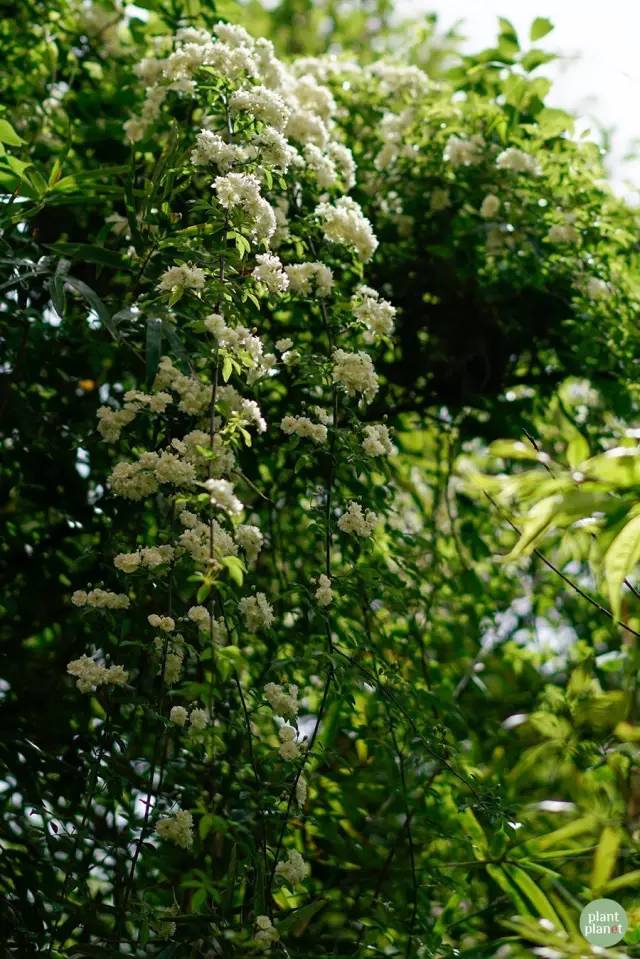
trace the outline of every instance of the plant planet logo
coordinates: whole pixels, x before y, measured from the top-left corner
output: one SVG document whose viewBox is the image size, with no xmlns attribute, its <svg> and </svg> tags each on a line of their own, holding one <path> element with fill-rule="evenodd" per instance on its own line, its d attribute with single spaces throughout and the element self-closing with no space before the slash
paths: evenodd
<svg viewBox="0 0 640 959">
<path fill-rule="evenodd" d="M 628 920 L 624 908 L 616 901 L 609 899 L 597 899 L 585 906 L 580 915 L 580 929 L 583 936 L 590 944 L 600 946 L 612 946 L 618 943 L 624 936 L 628 927 Z"/>
</svg>

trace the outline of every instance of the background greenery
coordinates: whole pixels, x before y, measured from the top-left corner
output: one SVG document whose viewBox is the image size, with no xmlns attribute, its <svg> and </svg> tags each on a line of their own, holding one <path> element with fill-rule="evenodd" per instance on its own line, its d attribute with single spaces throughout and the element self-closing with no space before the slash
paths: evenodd
<svg viewBox="0 0 640 959">
<path fill-rule="evenodd" d="M 589 955 L 576 926 L 582 905 L 601 894 L 620 900 L 631 918 L 625 953 L 640 956 L 638 714 L 638 603 L 634 577 L 639 538 L 634 527 L 610 550 L 636 516 L 636 373 L 638 345 L 637 214 L 606 190 L 597 146 L 570 139 L 571 118 L 545 107 L 543 19 L 522 39 L 502 20 L 495 48 L 463 59 L 433 21 L 399 26 L 388 3 L 241 5 L 141 3 L 150 18 L 123 20 L 115 7 L 23 2 L 0 26 L 6 68 L 0 77 L 1 206 L 2 435 L 2 745 L 1 947 L 7 956 L 47 955 L 54 923 L 69 931 L 69 942 L 54 955 L 109 956 L 117 895 L 129 866 L 116 813 L 140 795 L 141 775 L 131 757 L 150 755 L 154 733 L 150 722 L 113 733 L 107 765 L 100 735 L 105 703 L 78 695 L 65 673 L 67 662 L 92 641 L 95 625 L 69 606 L 69 593 L 80 583 L 105 577 L 112 550 L 140 520 L 138 508 L 100 503 L 113 455 L 94 432 L 101 386 L 144 382 L 153 345 L 131 306 L 143 281 L 126 260 L 107 216 L 140 206 L 153 171 L 135 166 L 121 127 L 140 97 L 131 71 L 150 32 L 227 17 L 273 40 L 282 56 L 304 56 L 339 50 L 368 62 L 384 52 L 423 67 L 437 81 L 406 134 L 418 150 L 382 174 L 374 165 L 386 99 L 373 84 L 336 85 L 345 132 L 364 175 L 354 191 L 381 239 L 371 281 L 401 309 L 397 345 L 385 354 L 384 385 L 370 416 L 388 415 L 399 451 L 377 495 L 397 488 L 402 518 L 378 545 L 375 563 L 350 585 L 343 628 L 344 650 L 334 661 L 339 691 L 325 722 L 313 809 L 301 826 L 315 856 L 306 894 L 276 899 L 289 956 L 529 956 L 539 946 L 560 957 Z M 137 955 L 243 955 L 249 945 L 224 933 L 251 923 L 250 882 L 241 878 L 255 840 L 251 793 L 239 757 L 243 731 L 230 726 L 222 779 L 209 787 L 196 763 L 181 770 L 183 790 L 207 817 L 197 863 L 175 850 L 142 861 L 135 923 L 145 931 Z M 474 166 L 454 174 L 441 158 L 447 139 L 459 129 L 531 151 L 545 162 L 541 178 L 524 182 Z M 276 522 L 273 564 L 259 569 L 265 582 L 281 576 L 285 588 L 313 563 L 310 540 L 288 513 L 255 500 L 263 529 Z M 309 478 L 288 471 L 274 440 L 262 474 L 270 502 L 300 502 Z M 493 185 L 513 214 L 498 255 L 488 256 L 477 207 Z M 578 248 L 549 247 L 544 238 L 558 210 L 575 214 L 582 238 Z M 183 916 L 177 942 L 162 945 L 155 935 L 154 909 L 171 906 L 173 889 Z M 112 850 L 113 882 L 88 874 L 98 849 Z M 590 275 L 604 279 L 612 294 L 597 301 L 585 296 L 582 280 Z M 404 230 L 387 201 L 397 191 L 413 224 Z M 86 810 L 87 782 L 99 767 L 100 795 Z M 280 787 L 269 779 L 260 801 L 278 808 Z M 449 205 L 434 211 L 430 198 L 444 188 Z M 68 824 L 85 831 L 79 853 Z M 213 793 L 225 795 L 224 815 L 216 814 Z M 143 524 L 151 533 L 157 520 L 149 508 Z M 125 620 L 124 639 L 135 633 L 136 622 Z M 628 455 L 603 455 L 621 445 Z"/>
</svg>

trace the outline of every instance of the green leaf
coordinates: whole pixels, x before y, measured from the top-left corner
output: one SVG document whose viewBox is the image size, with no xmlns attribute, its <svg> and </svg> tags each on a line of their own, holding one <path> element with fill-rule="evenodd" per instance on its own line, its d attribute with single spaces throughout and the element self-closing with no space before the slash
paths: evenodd
<svg viewBox="0 0 640 959">
<path fill-rule="evenodd" d="M 116 324 L 114 324 L 110 313 L 100 298 L 91 287 L 82 281 L 74 277 L 68 275 L 66 278 L 66 283 L 78 292 L 95 312 L 103 326 L 110 332 L 114 339 L 118 339 L 119 337 Z"/>
<path fill-rule="evenodd" d="M 527 72 L 531 72 L 538 67 L 554 60 L 556 55 L 540 49 L 531 49 L 524 54 L 521 58 L 520 63 L 523 69 Z"/>
<path fill-rule="evenodd" d="M 486 868 L 487 873 L 508 896 L 514 903 L 520 914 L 525 915 L 529 913 L 526 902 L 516 887 L 500 866 L 489 864 Z"/>
<path fill-rule="evenodd" d="M 211 589 L 211 584 L 207 583 L 203 583 L 199 588 L 196 594 L 196 600 L 198 604 L 202 603 L 206 600 L 210 593 Z"/>
<path fill-rule="evenodd" d="M 599 843 L 594 855 L 591 877 L 591 891 L 594 898 L 598 896 L 614 871 L 622 838 L 621 828 L 607 825 L 602 831 Z"/>
<path fill-rule="evenodd" d="M 640 886 L 640 870 L 633 870 L 633 871 L 626 873 L 607 882 L 604 890 L 608 893 L 615 892 L 620 889 L 630 886 L 637 888 Z"/>
<path fill-rule="evenodd" d="M 228 355 L 226 355 L 223 362 L 222 375 L 223 381 L 227 383 L 232 374 L 233 370 L 233 363 L 231 357 Z"/>
<path fill-rule="evenodd" d="M 625 447 L 617 447 L 586 461 L 583 471 L 588 478 L 622 488 L 640 486 L 640 450 Z"/>
<path fill-rule="evenodd" d="M 588 443 L 585 437 L 581 434 L 577 434 L 568 444 L 566 454 L 569 465 L 574 468 L 580 464 L 589 457 L 590 452 Z"/>
<path fill-rule="evenodd" d="M 553 923 L 559 931 L 563 928 L 561 921 L 546 895 L 524 869 L 511 865 L 504 865 L 504 870 L 536 909 L 538 915 Z"/>
<path fill-rule="evenodd" d="M 496 440 L 489 445 L 489 452 L 491 456 L 507 459 L 537 461 L 540 459 L 540 455 L 530 443 L 526 443 L 522 441 L 504 440 Z"/>
<path fill-rule="evenodd" d="M 546 107 L 536 116 L 537 128 L 532 127 L 539 136 L 546 140 L 554 138 L 565 132 L 573 133 L 574 125 L 574 120 L 572 116 L 561 109 Z"/>
<path fill-rule="evenodd" d="M 238 586 L 242 586 L 246 570 L 243 563 L 238 557 L 232 556 L 227 556 L 222 558 L 221 562 L 227 569 L 231 578 Z"/>
<path fill-rule="evenodd" d="M 25 142 L 16 132 L 9 122 L 3 119 L 0 119 L 0 142 L 4 143 L 10 146 L 21 146 Z"/>
<path fill-rule="evenodd" d="M 461 821 L 467 838 L 471 840 L 473 854 L 475 858 L 481 860 L 485 858 L 489 850 L 487 838 L 480 824 L 471 809 L 467 808 L 461 817 Z"/>
<path fill-rule="evenodd" d="M 531 41 L 535 42 L 550 33 L 554 28 L 552 21 L 544 17 L 536 17 L 532 23 L 529 35 Z"/>
<path fill-rule="evenodd" d="M 279 919 L 277 924 L 279 932 L 293 935 L 295 937 L 299 937 L 303 935 L 312 919 L 327 905 L 327 900 L 319 899 L 300 908 L 294 911 L 283 919 Z"/>
<path fill-rule="evenodd" d="M 59 255 L 66 257 L 73 261 L 95 263 L 115 269 L 128 269 L 128 266 L 120 254 L 97 245 L 62 242 L 58 242 L 48 247 Z"/>
<path fill-rule="evenodd" d="M 621 613 L 621 597 L 624 580 L 632 571 L 640 559 L 640 516 L 634 516 L 623 528 L 608 548 L 604 558 L 604 576 L 607 592 L 614 616 L 619 620 Z"/>
</svg>

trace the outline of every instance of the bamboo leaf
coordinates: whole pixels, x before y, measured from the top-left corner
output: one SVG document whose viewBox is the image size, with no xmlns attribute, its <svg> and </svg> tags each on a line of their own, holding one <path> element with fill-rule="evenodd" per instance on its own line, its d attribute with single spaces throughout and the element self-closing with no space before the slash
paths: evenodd
<svg viewBox="0 0 640 959">
<path fill-rule="evenodd" d="M 606 825 L 602 831 L 599 843 L 594 855 L 591 877 L 591 888 L 594 898 L 598 895 L 610 878 L 615 868 L 619 849 L 622 838 L 622 833 L 619 827 Z"/>
<path fill-rule="evenodd" d="M 640 559 L 640 516 L 636 516 L 627 523 L 608 548 L 604 558 L 604 575 L 607 591 L 614 616 L 619 620 L 621 612 L 621 594 L 624 581 Z"/>
</svg>

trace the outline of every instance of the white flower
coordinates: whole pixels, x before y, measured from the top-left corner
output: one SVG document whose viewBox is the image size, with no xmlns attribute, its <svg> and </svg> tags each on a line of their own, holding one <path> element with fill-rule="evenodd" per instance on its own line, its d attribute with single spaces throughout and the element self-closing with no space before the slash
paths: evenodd
<svg viewBox="0 0 640 959">
<path fill-rule="evenodd" d="M 294 887 L 303 881 L 309 872 L 309 868 L 300 853 L 295 850 L 290 850 L 288 854 L 288 859 L 278 863 L 276 867 L 275 873 L 282 878 L 290 887 Z"/>
<path fill-rule="evenodd" d="M 185 725 L 188 718 L 188 714 L 186 708 L 177 704 L 170 709 L 170 721 L 174 724 L 181 727 Z"/>
<path fill-rule="evenodd" d="M 200 731 L 206 728 L 209 723 L 209 714 L 207 710 L 200 708 L 192 708 L 189 716 L 189 720 L 193 728 Z"/>
<path fill-rule="evenodd" d="M 279 934 L 272 924 L 268 916 L 261 915 L 256 918 L 256 924 L 257 930 L 254 935 L 253 942 L 262 950 L 269 950 L 272 944 L 280 939 Z"/>
<path fill-rule="evenodd" d="M 260 195 L 260 184 L 257 178 L 251 174 L 230 173 L 225 176 L 220 176 L 215 179 L 213 186 L 222 207 L 229 211 L 239 210 L 247 217 L 252 235 L 257 240 L 268 240 L 273 234 L 276 228 L 276 220 L 274 212 L 270 204 Z"/>
<path fill-rule="evenodd" d="M 515 147 L 510 147 L 501 152 L 496 160 L 496 166 L 500 169 L 504 169 L 519 173 L 526 173 L 534 175 L 539 175 L 541 171 L 540 166 L 536 158 L 525 152 Z"/>
<path fill-rule="evenodd" d="M 456 136 L 450 136 L 445 147 L 443 155 L 444 160 L 449 163 L 454 167 L 475 165 L 481 162 L 483 158 L 484 140 L 480 135 L 477 134 L 467 139 Z"/>
<path fill-rule="evenodd" d="M 500 200 L 495 194 L 487 194 L 483 200 L 479 212 L 483 218 L 490 219 L 496 216 L 500 208 Z"/>
<path fill-rule="evenodd" d="M 244 551 L 248 561 L 252 564 L 257 559 L 263 544 L 263 536 L 261 531 L 257 526 L 248 524 L 240 524 L 235 531 L 235 538 L 237 543 Z"/>
<path fill-rule="evenodd" d="M 203 289 L 205 284 L 205 274 L 203 270 L 188 264 L 182 264 L 173 266 L 164 271 L 161 276 L 157 285 L 157 289 L 161 292 L 171 293 L 176 290 L 190 290 L 199 291 Z"/>
<path fill-rule="evenodd" d="M 335 204 L 324 202 L 317 205 L 314 215 L 322 221 L 325 239 L 331 242 L 342 244 L 355 250 L 361 260 L 365 261 L 371 258 L 378 245 L 378 241 L 375 236 L 370 222 L 363 214 L 360 206 L 349 197 L 344 196 L 336 200 Z"/>
<path fill-rule="evenodd" d="M 282 758 L 288 761 L 298 758 L 301 752 L 299 744 L 297 742 L 297 732 L 295 728 L 286 722 L 280 728 L 278 732 L 280 742 L 279 753 Z"/>
<path fill-rule="evenodd" d="M 220 135 L 207 129 L 202 129 L 197 137 L 196 144 L 191 154 L 191 162 L 196 166 L 206 165 L 210 163 L 216 164 L 224 174 L 235 165 L 247 161 L 248 153 L 244 147 L 225 142 Z"/>
<path fill-rule="evenodd" d="M 197 605 L 189 608 L 187 615 L 188 619 L 197 624 L 200 629 L 204 630 L 208 630 L 210 626 L 210 619 L 211 619 L 209 611 L 203 606 Z"/>
<path fill-rule="evenodd" d="M 248 89 L 237 91 L 230 97 L 229 106 L 232 113 L 238 113 L 245 112 L 249 113 L 255 118 L 271 126 L 277 130 L 283 130 L 287 123 L 290 111 L 287 105 L 279 94 L 263 86 L 256 85 Z"/>
<path fill-rule="evenodd" d="M 321 262 L 305 262 L 305 263 L 289 265 L 284 268 L 289 280 L 289 291 L 307 296 L 315 292 L 320 297 L 325 297 L 331 294 L 334 282 L 331 270 Z"/>
<path fill-rule="evenodd" d="M 89 692 L 92 688 L 102 685 L 125 685 L 128 680 L 128 674 L 122 666 L 113 665 L 108 668 L 97 663 L 89 657 L 84 655 L 78 659 L 69 662 L 66 671 L 77 679 L 76 686 L 82 692 Z"/>
<path fill-rule="evenodd" d="M 168 616 L 161 616 L 157 614 L 149 614 L 147 618 L 149 625 L 164 632 L 172 632 L 175 628 L 175 622 L 173 618 Z"/>
<path fill-rule="evenodd" d="M 136 408 L 130 406 L 126 406 L 120 410 L 115 410 L 107 406 L 100 406 L 97 412 L 98 422 L 97 428 L 104 440 L 110 443 L 114 443 L 118 441 L 122 428 L 134 420 L 137 412 Z"/>
<path fill-rule="evenodd" d="M 289 350 L 293 345 L 293 341 L 289 338 L 282 338 L 277 340 L 275 344 L 275 348 L 280 352 L 285 352 Z"/>
<path fill-rule="evenodd" d="M 237 514 L 242 511 L 243 505 L 239 499 L 235 496 L 233 484 L 226 480 L 222 479 L 209 479 L 203 484 L 207 490 L 210 496 L 210 501 L 212 505 L 231 514 Z"/>
<path fill-rule="evenodd" d="M 384 424 L 371 424 L 364 427 L 364 437 L 362 443 L 363 450 L 370 456 L 392 455 L 395 451 L 391 441 L 388 429 Z"/>
<path fill-rule="evenodd" d="M 285 292 L 289 285 L 289 279 L 287 275 L 283 270 L 283 267 L 279 257 L 269 253 L 256 255 L 256 262 L 257 264 L 252 271 L 252 277 L 261 283 L 265 285 L 268 291 L 274 294 Z"/>
<path fill-rule="evenodd" d="M 117 554 L 114 558 L 113 563 L 116 568 L 125 573 L 132 573 L 141 566 L 141 556 L 140 552 L 133 552 L 135 553 L 121 554 Z"/>
<path fill-rule="evenodd" d="M 308 417 L 297 417 L 288 415 L 283 418 L 280 425 L 281 430 L 290 435 L 295 433 L 301 437 L 306 437 L 310 438 L 316 443 L 320 444 L 326 442 L 327 438 L 327 427 L 319 423 L 313 423 Z"/>
<path fill-rule="evenodd" d="M 296 800 L 300 808 L 304 807 L 307 799 L 307 783 L 303 775 L 300 775 L 296 784 Z"/>
<path fill-rule="evenodd" d="M 355 318 L 367 328 L 364 339 L 368 342 L 372 342 L 384 336 L 390 336 L 393 331 L 396 310 L 386 299 L 381 299 L 378 293 L 369 287 L 363 286 L 357 290 L 352 300 L 352 306 Z"/>
<path fill-rule="evenodd" d="M 98 588 L 89 591 L 88 593 L 82 590 L 76 590 L 72 595 L 71 600 L 74 605 L 79 606 L 89 606 L 95 608 L 120 609 L 125 609 L 129 607 L 129 598 L 124 594 L 118 594 Z"/>
<path fill-rule="evenodd" d="M 297 161 L 299 157 L 297 150 L 289 144 L 285 136 L 278 130 L 272 127 L 266 127 L 261 132 L 252 142 L 252 149 L 260 162 L 275 171 L 286 173 L 291 165 Z"/>
<path fill-rule="evenodd" d="M 597 277 L 590 277 L 585 285 L 585 291 L 591 299 L 599 299 L 608 297 L 610 295 L 611 291 L 609 284 L 605 281 Z"/>
<path fill-rule="evenodd" d="M 284 686 L 273 683 L 267 683 L 264 688 L 265 696 L 274 713 L 281 716 L 294 719 L 298 714 L 299 706 L 297 699 L 298 693 L 298 687 L 293 684 L 288 684 L 286 691 Z"/>
<path fill-rule="evenodd" d="M 568 218 L 564 223 L 556 224 L 551 226 L 545 238 L 548 242 L 564 244 L 574 244 L 578 242 L 579 238 L 579 234 L 572 222 Z"/>
<path fill-rule="evenodd" d="M 330 605 L 333 600 L 333 591 L 331 587 L 331 579 L 323 573 L 318 578 L 318 587 L 315 592 L 316 599 L 319 605 L 324 606 Z"/>
<path fill-rule="evenodd" d="M 378 381 L 371 358 L 368 354 L 362 351 L 352 353 L 339 349 L 333 352 L 333 378 L 335 382 L 341 385 L 350 397 L 360 393 L 366 401 L 371 401 L 378 390 Z"/>
<path fill-rule="evenodd" d="M 178 810 L 171 818 L 161 819 L 156 823 L 156 831 L 161 838 L 172 842 L 186 849 L 190 848 L 193 844 L 193 818 L 190 812 L 183 810 Z"/>
<path fill-rule="evenodd" d="M 247 629 L 253 632 L 270 627 L 274 621 L 273 610 L 264 593 L 258 591 L 255 596 L 243 597 L 239 602 L 239 609 L 243 616 Z"/>
<path fill-rule="evenodd" d="M 338 521 L 338 526 L 342 531 L 362 538 L 366 538 L 370 537 L 376 525 L 378 518 L 376 512 L 369 510 L 363 512 L 362 506 L 354 501 L 350 501 L 345 512 Z"/>
</svg>

